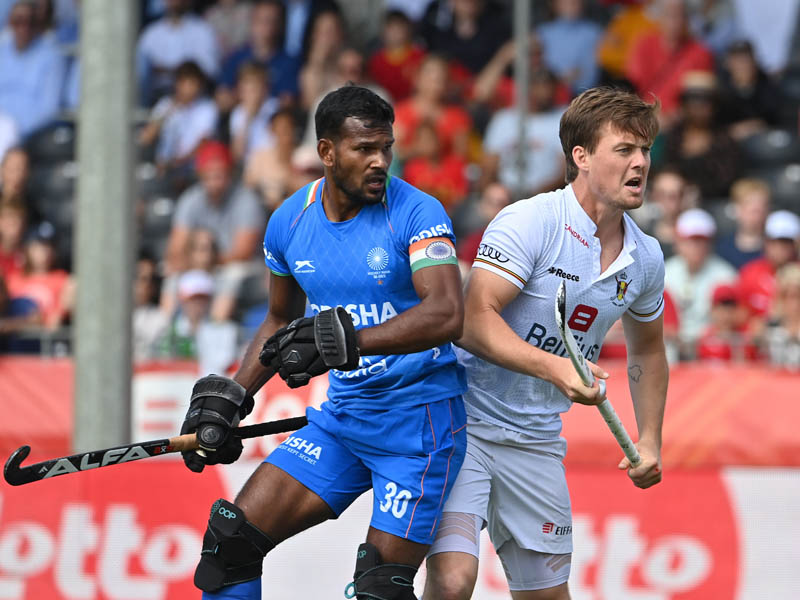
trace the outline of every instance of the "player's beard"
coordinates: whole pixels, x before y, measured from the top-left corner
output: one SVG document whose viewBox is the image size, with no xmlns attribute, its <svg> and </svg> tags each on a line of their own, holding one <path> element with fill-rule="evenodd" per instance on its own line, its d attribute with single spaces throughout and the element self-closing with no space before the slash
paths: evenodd
<svg viewBox="0 0 800 600">
<path fill-rule="evenodd" d="M 359 188 L 348 184 L 346 177 L 344 177 L 338 161 L 334 161 L 333 167 L 331 171 L 331 178 L 338 189 L 343 192 L 348 199 L 354 204 L 359 205 L 373 205 L 382 202 L 383 195 L 376 197 L 371 197 L 364 194 Z"/>
</svg>

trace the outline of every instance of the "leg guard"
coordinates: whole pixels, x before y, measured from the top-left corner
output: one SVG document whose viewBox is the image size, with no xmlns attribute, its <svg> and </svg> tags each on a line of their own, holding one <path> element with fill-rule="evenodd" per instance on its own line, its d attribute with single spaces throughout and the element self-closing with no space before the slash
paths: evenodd
<svg viewBox="0 0 800 600">
<path fill-rule="evenodd" d="M 413 582 L 417 569 L 409 565 L 395 564 L 382 564 L 379 551 L 373 544 L 366 542 L 359 545 L 354 581 L 345 588 L 345 597 L 360 600 L 416 600 L 413 589 Z"/>
<path fill-rule="evenodd" d="M 195 572 L 194 581 L 195 586 L 204 591 L 215 592 L 225 586 L 257 579 L 261 576 L 263 559 L 267 552 L 275 547 L 275 543 L 259 529 L 247 521 L 242 510 L 233 504 L 223 499 L 219 499 L 213 504 L 206 532 L 204 536 L 200 562 Z"/>
</svg>

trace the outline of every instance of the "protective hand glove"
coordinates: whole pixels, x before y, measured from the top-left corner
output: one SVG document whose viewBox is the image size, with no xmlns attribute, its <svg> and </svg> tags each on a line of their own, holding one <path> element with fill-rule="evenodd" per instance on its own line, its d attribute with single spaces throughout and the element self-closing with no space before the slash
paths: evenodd
<svg viewBox="0 0 800 600">
<path fill-rule="evenodd" d="M 241 439 L 231 434 L 232 430 L 238 426 L 239 421 L 248 415 L 254 407 L 254 399 L 246 394 L 245 388 L 230 378 L 217 375 L 209 375 L 198 380 L 194 386 L 189 408 L 180 431 L 181 434 L 197 433 L 200 449 L 182 452 L 184 462 L 189 469 L 199 474 L 207 464 L 232 463 L 240 457 L 243 449 Z"/>
<path fill-rule="evenodd" d="M 359 350 L 357 346 L 356 334 L 352 319 L 343 307 L 335 307 L 321 312 L 313 317 L 296 319 L 287 326 L 278 330 L 264 344 L 258 359 L 263 365 L 273 368 L 287 383 L 290 388 L 296 388 L 307 384 L 312 377 L 322 374 L 332 368 L 348 371 L 356 368 L 359 363 Z"/>
</svg>

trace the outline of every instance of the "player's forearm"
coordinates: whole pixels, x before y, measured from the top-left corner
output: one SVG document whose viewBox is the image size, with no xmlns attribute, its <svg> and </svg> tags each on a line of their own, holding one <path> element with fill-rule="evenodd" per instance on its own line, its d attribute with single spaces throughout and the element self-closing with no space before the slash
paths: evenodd
<svg viewBox="0 0 800 600">
<path fill-rule="evenodd" d="M 665 353 L 663 349 L 655 352 L 628 355 L 628 376 L 629 386 L 634 405 L 639 433 L 639 444 L 647 444 L 660 451 L 662 440 L 662 428 L 669 375 L 669 371 Z"/>
<path fill-rule="evenodd" d="M 461 335 L 463 323 L 463 305 L 459 302 L 439 298 L 435 300 L 430 298 L 378 326 L 362 329 L 357 332 L 359 351 L 362 356 L 385 354 L 403 354 L 423 351 L 456 340 Z"/>
<path fill-rule="evenodd" d="M 269 315 L 262 323 L 246 350 L 240 366 L 233 378 L 246 389 L 248 394 L 253 395 L 263 386 L 272 374 L 272 370 L 262 365 L 259 359 L 259 355 L 265 341 L 280 328 L 288 324 Z"/>
<path fill-rule="evenodd" d="M 465 322 L 463 335 L 456 343 L 478 357 L 513 371 L 549 380 L 548 374 L 552 372 L 553 361 L 558 359 L 554 355 L 533 346 L 516 334 L 498 312 L 490 306 L 469 312 Z"/>
</svg>

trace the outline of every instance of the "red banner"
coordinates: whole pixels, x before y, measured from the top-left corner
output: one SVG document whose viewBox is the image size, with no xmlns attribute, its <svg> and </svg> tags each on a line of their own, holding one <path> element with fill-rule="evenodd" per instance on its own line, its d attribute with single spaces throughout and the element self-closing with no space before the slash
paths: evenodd
<svg viewBox="0 0 800 600">
<path fill-rule="evenodd" d="M 795 597 L 800 580 L 796 565 L 800 528 L 795 511 L 800 502 L 800 470 L 735 469 L 666 472 L 664 483 L 645 491 L 634 488 L 625 475 L 612 469 L 567 469 L 574 510 L 573 531 L 575 545 L 570 582 L 572 600 L 748 600 Z M 0 486 L 0 600 L 167 600 L 200 597 L 191 582 L 210 505 L 218 496 L 232 498 L 258 462 L 249 461 L 223 468 L 208 468 L 201 476 L 187 471 L 179 461 L 164 457 L 56 478 L 15 488 Z M 338 520 L 318 526 L 280 545 L 265 561 L 264 597 L 339 598 L 351 575 L 356 549 L 364 535 L 370 518 L 371 496 L 366 494 Z M 505 577 L 484 532 L 480 574 L 474 598 L 485 600 L 508 600 Z M 417 578 L 418 593 L 424 581 L 424 569 Z"/>
<path fill-rule="evenodd" d="M 695 363 L 672 368 L 663 433 L 663 459 L 666 468 L 705 468 L 732 465 L 769 466 L 800 466 L 800 440 L 795 423 L 800 422 L 800 403 L 794 402 L 800 383 L 800 374 L 758 366 L 725 366 Z M 69 454 L 72 426 L 72 372 L 69 360 L 41 360 L 37 358 L 0 357 L 0 397 L 5 414 L 0 426 L 0 452 L 6 456 L 23 443 L 33 446 L 33 460 Z M 194 362 L 150 364 L 138 368 L 133 381 L 133 440 L 145 440 L 171 437 L 179 431 L 193 383 L 198 376 Z M 566 464 L 576 466 L 606 466 L 618 463 L 622 454 L 596 408 L 576 405 L 564 417 L 564 435 L 569 443 Z M 256 410 L 245 422 L 252 423 L 303 414 L 306 406 L 318 406 L 325 398 L 327 379 L 319 376 L 307 387 L 291 390 L 278 378 L 271 379 L 257 396 Z M 608 396 L 635 441 L 636 427 L 624 363 L 603 364 L 609 372 Z M 266 455 L 280 438 L 264 438 L 248 444 L 248 456 L 255 457 Z"/>
</svg>

